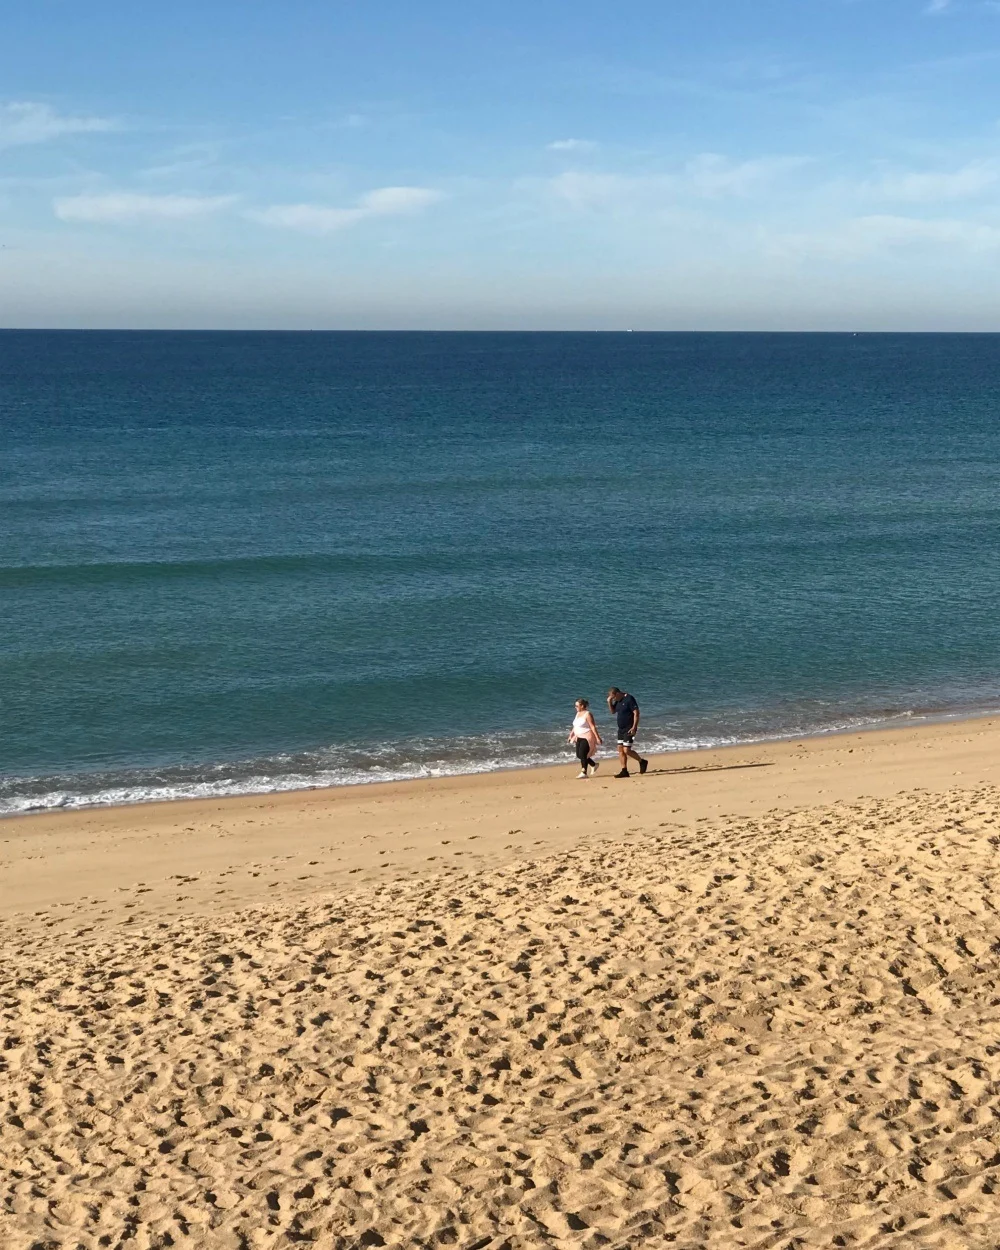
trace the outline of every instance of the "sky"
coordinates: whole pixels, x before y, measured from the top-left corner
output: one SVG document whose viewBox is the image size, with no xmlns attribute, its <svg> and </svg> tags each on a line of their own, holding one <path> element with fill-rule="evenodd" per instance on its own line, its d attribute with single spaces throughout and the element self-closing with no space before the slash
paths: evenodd
<svg viewBox="0 0 1000 1250">
<path fill-rule="evenodd" d="M 359 0 L 146 0 L 0 0 L 0 323 L 2 327 L 980 330 L 1000 329 L 1000 0 Z"/>
</svg>

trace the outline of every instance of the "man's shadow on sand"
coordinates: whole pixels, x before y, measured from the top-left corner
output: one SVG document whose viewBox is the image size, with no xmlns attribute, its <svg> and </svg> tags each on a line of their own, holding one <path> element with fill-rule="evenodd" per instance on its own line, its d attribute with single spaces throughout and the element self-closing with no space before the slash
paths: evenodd
<svg viewBox="0 0 1000 1250">
<path fill-rule="evenodd" d="M 775 761 L 762 761 L 725 765 L 691 766 L 672 768 L 648 768 L 645 776 L 660 775 L 673 775 L 760 768 L 773 766 Z"/>
</svg>

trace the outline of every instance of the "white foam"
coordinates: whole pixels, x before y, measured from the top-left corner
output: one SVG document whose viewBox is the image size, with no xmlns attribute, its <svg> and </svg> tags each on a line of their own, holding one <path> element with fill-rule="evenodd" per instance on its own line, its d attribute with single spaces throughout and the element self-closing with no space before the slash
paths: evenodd
<svg viewBox="0 0 1000 1250">
<path fill-rule="evenodd" d="M 52 789 L 45 789 L 46 777 L 9 778 L 0 784 L 0 817 L 59 810 L 76 810 L 188 799 L 208 799 L 485 773 L 560 764 L 576 766 L 560 735 L 544 735 L 560 743 L 559 749 L 527 749 L 522 736 L 507 735 L 410 744 L 416 759 L 400 760 L 401 744 L 386 745 L 367 759 L 372 762 L 331 766 L 334 750 L 273 757 L 266 761 L 238 761 L 204 767 L 131 773 L 127 782 L 100 785 L 106 775 L 51 778 Z M 857 716 L 821 727 L 805 725 L 792 726 L 773 733 L 675 735 L 660 733 L 642 739 L 642 750 L 653 755 L 783 740 L 875 727 L 915 716 L 912 712 L 900 712 L 889 717 Z M 614 757 L 614 746 L 610 742 L 603 748 L 603 758 Z M 180 774 L 168 779 L 164 773 Z"/>
</svg>

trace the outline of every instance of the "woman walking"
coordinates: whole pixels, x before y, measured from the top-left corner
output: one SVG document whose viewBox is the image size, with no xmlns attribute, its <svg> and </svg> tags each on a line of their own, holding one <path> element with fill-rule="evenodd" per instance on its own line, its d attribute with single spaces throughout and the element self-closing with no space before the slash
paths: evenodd
<svg viewBox="0 0 1000 1250">
<path fill-rule="evenodd" d="M 575 707 L 576 713 L 568 739 L 570 743 L 575 743 L 576 753 L 581 768 L 578 779 L 588 778 L 588 768 L 592 768 L 596 773 L 599 764 L 593 757 L 597 747 L 602 741 L 587 700 L 583 698 L 576 700 Z"/>
</svg>

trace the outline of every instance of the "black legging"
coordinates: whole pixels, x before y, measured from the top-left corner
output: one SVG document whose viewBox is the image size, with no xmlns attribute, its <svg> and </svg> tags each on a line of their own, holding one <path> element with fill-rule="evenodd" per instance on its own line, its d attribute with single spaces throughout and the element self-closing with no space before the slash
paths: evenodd
<svg viewBox="0 0 1000 1250">
<path fill-rule="evenodd" d="M 588 765 L 593 766 L 593 762 L 590 758 L 591 745 L 588 738 L 580 737 L 576 739 L 576 755 L 584 772 L 587 770 Z"/>
</svg>

